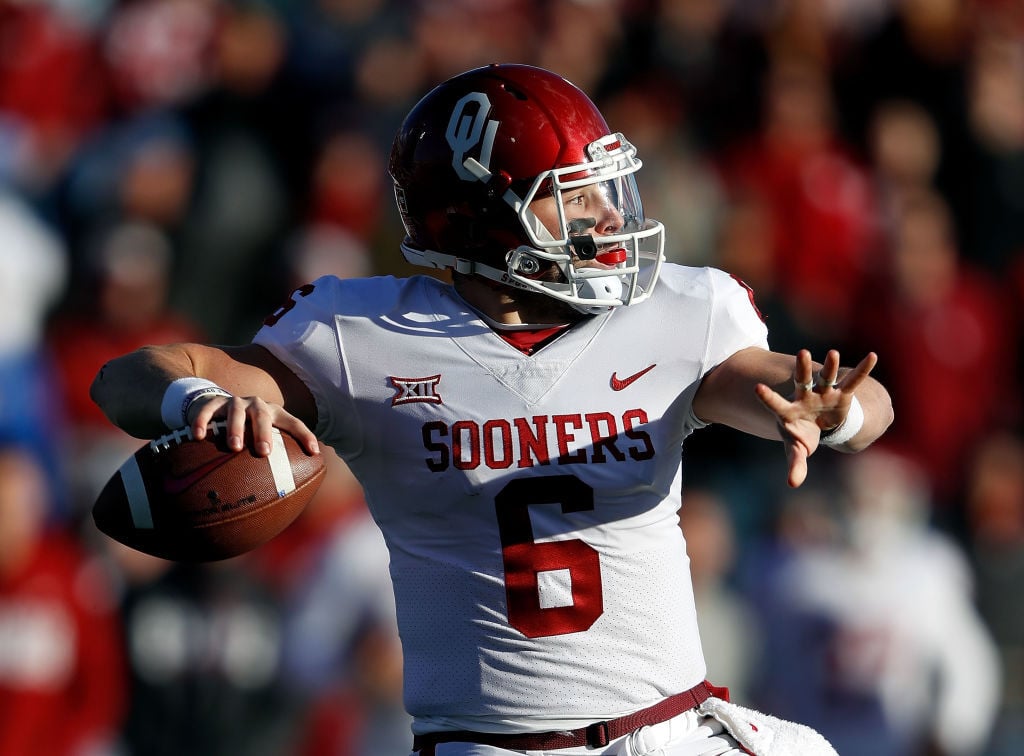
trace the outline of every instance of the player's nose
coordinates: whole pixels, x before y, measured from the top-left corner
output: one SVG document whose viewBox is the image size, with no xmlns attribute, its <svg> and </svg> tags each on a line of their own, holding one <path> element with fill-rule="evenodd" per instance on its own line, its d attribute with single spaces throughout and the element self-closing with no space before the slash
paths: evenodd
<svg viewBox="0 0 1024 756">
<path fill-rule="evenodd" d="M 616 234 L 621 230 L 624 224 L 624 219 L 622 215 L 616 207 L 610 203 L 606 202 L 601 205 L 599 213 L 596 218 L 597 222 L 595 228 L 595 232 L 602 235 Z"/>
</svg>

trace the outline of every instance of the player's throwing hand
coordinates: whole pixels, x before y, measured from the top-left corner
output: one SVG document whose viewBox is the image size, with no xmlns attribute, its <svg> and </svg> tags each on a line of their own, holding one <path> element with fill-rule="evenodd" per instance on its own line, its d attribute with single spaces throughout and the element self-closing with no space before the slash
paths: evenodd
<svg viewBox="0 0 1024 756">
<path fill-rule="evenodd" d="M 873 351 L 864 357 L 857 366 L 840 374 L 840 354 L 834 349 L 828 352 L 822 365 L 815 376 L 810 352 L 802 349 L 796 356 L 793 372 L 793 393 L 787 398 L 763 383 L 756 385 L 757 395 L 765 406 L 776 416 L 789 467 L 788 485 L 796 488 L 803 483 L 807 474 L 807 458 L 822 444 L 849 451 L 857 449 L 852 443 L 863 424 L 863 414 L 854 394 L 877 364 L 877 356 Z"/>
</svg>

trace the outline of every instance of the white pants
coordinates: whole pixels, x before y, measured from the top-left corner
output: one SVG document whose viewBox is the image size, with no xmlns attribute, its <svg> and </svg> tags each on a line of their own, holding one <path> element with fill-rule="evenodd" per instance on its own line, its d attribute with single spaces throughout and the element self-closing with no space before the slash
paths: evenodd
<svg viewBox="0 0 1024 756">
<path fill-rule="evenodd" d="M 737 756 L 744 753 L 733 738 L 724 732 L 723 725 L 711 717 L 702 716 L 692 709 L 660 724 L 644 727 L 613 741 L 603 748 L 573 748 L 543 751 L 514 751 L 481 744 L 465 743 L 444 743 L 436 745 L 435 756 L 678 756 Z"/>
</svg>

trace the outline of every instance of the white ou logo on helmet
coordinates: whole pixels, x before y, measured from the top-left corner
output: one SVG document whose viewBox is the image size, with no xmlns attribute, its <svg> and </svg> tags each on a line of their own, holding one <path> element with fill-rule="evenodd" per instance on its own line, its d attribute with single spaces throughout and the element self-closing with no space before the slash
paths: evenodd
<svg viewBox="0 0 1024 756">
<path fill-rule="evenodd" d="M 484 93 L 474 92 L 466 95 L 457 102 L 446 131 L 446 139 L 453 152 L 453 167 L 459 177 L 468 181 L 475 181 L 479 178 L 465 167 L 466 153 L 480 145 L 478 161 L 485 168 L 489 169 L 491 154 L 499 122 L 495 120 L 486 120 L 491 108 L 488 96 Z"/>
</svg>

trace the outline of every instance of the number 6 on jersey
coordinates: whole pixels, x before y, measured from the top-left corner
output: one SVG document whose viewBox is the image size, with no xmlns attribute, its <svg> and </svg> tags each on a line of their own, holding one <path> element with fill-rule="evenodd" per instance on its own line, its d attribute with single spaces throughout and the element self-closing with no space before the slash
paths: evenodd
<svg viewBox="0 0 1024 756">
<path fill-rule="evenodd" d="M 578 539 L 536 543 L 528 510 L 531 505 L 559 503 L 564 514 L 594 510 L 592 489 L 573 475 L 515 479 L 502 489 L 495 499 L 505 573 L 508 619 L 510 624 L 525 635 L 532 638 L 585 631 L 604 613 L 599 554 L 593 547 Z M 571 591 L 571 605 L 542 606 L 540 584 L 542 574 L 557 571 L 567 574 Z"/>
</svg>

